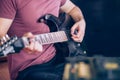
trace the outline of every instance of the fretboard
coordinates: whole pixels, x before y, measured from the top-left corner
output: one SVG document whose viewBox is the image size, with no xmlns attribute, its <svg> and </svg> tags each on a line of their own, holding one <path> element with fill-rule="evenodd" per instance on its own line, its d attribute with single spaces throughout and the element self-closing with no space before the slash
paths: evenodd
<svg viewBox="0 0 120 80">
<path fill-rule="evenodd" d="M 41 34 L 35 36 L 35 40 L 37 40 L 40 44 L 44 45 L 45 44 L 55 43 L 68 41 L 67 35 L 66 35 L 65 31 L 59 31 L 57 32 L 53 32 L 49 33 Z"/>
</svg>

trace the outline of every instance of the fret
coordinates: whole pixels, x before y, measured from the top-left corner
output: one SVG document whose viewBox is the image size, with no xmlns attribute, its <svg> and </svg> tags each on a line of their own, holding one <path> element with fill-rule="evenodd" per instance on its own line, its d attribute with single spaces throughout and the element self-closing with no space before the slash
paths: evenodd
<svg viewBox="0 0 120 80">
<path fill-rule="evenodd" d="M 56 40 L 55 41 L 55 36 L 53 32 L 52 34 L 50 33 L 52 41 L 50 42 L 54 43 Z"/>
<path fill-rule="evenodd" d="M 49 41 L 49 37 L 47 37 L 47 34 L 44 34 L 44 36 L 47 44 Z"/>
<path fill-rule="evenodd" d="M 48 43 L 52 43 L 53 40 L 50 34 L 47 34 L 47 38 L 49 38 Z"/>
<path fill-rule="evenodd" d="M 64 32 L 60 32 L 61 35 L 58 34 L 60 42 L 61 41 L 63 41 L 63 38 L 62 33 Z"/>
<path fill-rule="evenodd" d="M 65 37 L 63 37 L 63 41 L 66 41 L 66 38 L 68 40 L 67 36 L 66 36 L 65 32 L 61 34 Z"/>
<path fill-rule="evenodd" d="M 66 41 L 67 40 L 67 36 L 66 36 L 65 32 L 60 32 L 61 36 L 60 34 L 59 37 L 61 40 L 62 41 Z"/>
<path fill-rule="evenodd" d="M 55 42 L 58 42 L 58 38 L 57 33 L 54 33 L 55 38 Z"/>
<path fill-rule="evenodd" d="M 42 45 L 44 43 L 42 38 L 41 35 L 38 35 L 41 43 Z"/>
<path fill-rule="evenodd" d="M 58 40 L 61 41 L 62 41 L 62 38 L 60 34 L 62 33 L 61 31 L 59 35 L 59 33 L 57 33 L 58 37 Z"/>
<path fill-rule="evenodd" d="M 52 42 L 56 41 L 55 38 L 54 32 L 53 34 L 51 34 L 53 41 Z"/>
<path fill-rule="evenodd" d="M 63 35 L 66 33 L 62 32 L 61 33 L 60 37 L 61 37 L 63 41 L 67 39 L 66 35 Z"/>
<path fill-rule="evenodd" d="M 61 32 L 60 39 L 63 40 L 64 36 L 63 37 L 63 32 Z"/>
<path fill-rule="evenodd" d="M 60 37 L 59 39 L 60 31 L 59 33 L 55 33 L 56 37 L 56 42 L 61 42 Z"/>
<path fill-rule="evenodd" d="M 59 34 L 61 40 L 63 40 L 62 31 L 60 36 Z"/>
<path fill-rule="evenodd" d="M 37 35 L 35 36 L 35 40 L 39 42 L 41 45 L 42 43 L 41 38 Z"/>
<path fill-rule="evenodd" d="M 55 33 L 56 37 L 56 42 L 62 41 L 59 39 L 59 37 L 58 33 Z M 60 33 L 60 32 L 59 31 L 59 33 Z"/>
<path fill-rule="evenodd" d="M 38 35 L 39 39 L 39 41 L 42 45 L 43 42 L 41 36 Z"/>
<path fill-rule="evenodd" d="M 41 36 L 43 43 L 47 43 L 46 42 L 44 35 L 45 34 L 41 34 Z"/>
<path fill-rule="evenodd" d="M 51 43 L 53 39 L 52 38 L 51 34 L 48 34 L 50 41 Z"/>
<path fill-rule="evenodd" d="M 54 32 L 52 35 L 51 33 L 52 39 L 52 41 L 55 41 L 55 37 Z"/>
<path fill-rule="evenodd" d="M 51 37 L 47 34 L 46 33 L 46 38 L 48 38 L 47 41 L 47 43 L 52 43 L 53 39 L 52 41 L 52 38 L 49 38 Z"/>
<path fill-rule="evenodd" d="M 53 36 L 50 34 L 48 34 L 50 39 L 50 43 L 53 43 Z"/>
<path fill-rule="evenodd" d="M 66 35 L 64 31 L 59 31 L 57 32 L 46 33 L 44 34 L 36 35 L 36 37 L 35 37 L 37 41 L 39 41 L 40 44 L 47 44 L 59 42 L 67 41 L 68 40 Z"/>
<path fill-rule="evenodd" d="M 48 34 L 43 35 L 45 36 L 46 42 L 47 43 L 51 42 L 49 37 Z"/>
</svg>

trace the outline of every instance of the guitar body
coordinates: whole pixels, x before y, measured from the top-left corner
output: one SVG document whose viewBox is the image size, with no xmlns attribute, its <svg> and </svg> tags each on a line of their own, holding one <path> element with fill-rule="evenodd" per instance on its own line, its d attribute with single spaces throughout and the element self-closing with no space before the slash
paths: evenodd
<svg viewBox="0 0 120 80">
<path fill-rule="evenodd" d="M 66 57 L 72 57 L 80 55 L 85 55 L 83 52 L 82 47 L 81 49 L 80 43 L 76 42 L 73 41 L 70 34 L 70 30 L 72 26 L 74 23 L 74 22 L 70 16 L 65 14 L 66 13 L 63 13 L 58 17 L 53 16 L 55 15 L 47 14 L 41 17 L 38 21 L 41 22 L 42 21 L 46 24 L 47 24 L 50 29 L 51 32 L 61 31 L 65 31 L 66 35 L 67 35 L 68 41 L 60 43 L 55 43 L 55 45 L 57 52 L 58 56 L 64 59 Z"/>
</svg>

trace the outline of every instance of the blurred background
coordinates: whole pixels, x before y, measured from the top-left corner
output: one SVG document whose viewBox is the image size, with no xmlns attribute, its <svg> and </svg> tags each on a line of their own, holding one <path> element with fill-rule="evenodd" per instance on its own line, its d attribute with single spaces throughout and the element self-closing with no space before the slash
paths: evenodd
<svg viewBox="0 0 120 80">
<path fill-rule="evenodd" d="M 86 21 L 86 31 L 85 36 L 83 42 L 83 44 L 88 56 L 99 55 L 109 56 L 120 57 L 120 0 L 70 0 L 73 2 L 81 9 L 84 15 L 84 17 Z M 5 59 L 4 57 L 0 59 L 0 80 L 9 80 L 9 76 L 7 62 L 2 63 L 4 62 L 2 61 L 6 61 L 6 57 Z"/>
<path fill-rule="evenodd" d="M 85 47 L 88 55 L 95 55 L 100 54 L 106 56 L 120 56 L 120 0 L 72 0 L 76 5 L 80 7 L 84 15 L 86 22 L 87 26 L 86 27 L 86 33 L 84 39 Z"/>
</svg>

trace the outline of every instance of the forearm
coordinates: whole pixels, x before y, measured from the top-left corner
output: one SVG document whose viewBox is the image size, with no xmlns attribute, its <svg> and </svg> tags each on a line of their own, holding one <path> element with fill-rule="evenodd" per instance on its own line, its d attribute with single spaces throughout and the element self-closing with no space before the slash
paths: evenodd
<svg viewBox="0 0 120 80">
<path fill-rule="evenodd" d="M 78 7 L 69 0 L 66 1 L 66 2 L 61 8 L 62 11 L 70 15 L 74 20 L 76 22 L 81 21 L 79 20 L 84 19 L 82 12 L 79 7 Z"/>
<path fill-rule="evenodd" d="M 85 22 L 82 12 L 79 7 L 78 7 L 75 5 L 69 0 L 67 0 L 67 1 L 61 8 L 62 11 L 68 14 L 74 19 L 75 23 L 71 28 L 71 33 L 73 40 L 78 42 L 82 42 L 85 32 L 86 23 Z M 75 30 L 77 30 L 77 34 L 74 34 Z"/>
<path fill-rule="evenodd" d="M 76 6 L 72 8 L 67 14 L 68 14 L 73 18 L 75 22 L 77 22 L 84 19 L 83 15 L 80 9 Z"/>
<path fill-rule="evenodd" d="M 6 35 L 7 32 L 13 20 L 10 19 L 0 18 L 0 38 Z"/>
</svg>

